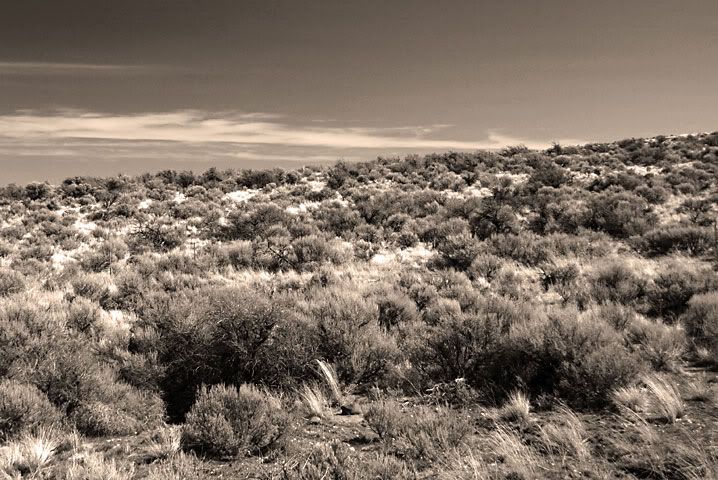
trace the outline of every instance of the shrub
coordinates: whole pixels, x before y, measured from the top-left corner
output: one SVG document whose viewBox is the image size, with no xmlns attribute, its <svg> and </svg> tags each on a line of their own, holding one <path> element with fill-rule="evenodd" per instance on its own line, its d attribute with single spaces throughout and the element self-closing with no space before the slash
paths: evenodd
<svg viewBox="0 0 718 480">
<path fill-rule="evenodd" d="M 702 255 L 711 249 L 712 237 L 710 229 L 698 227 L 686 227 L 676 226 L 659 228 L 646 232 L 638 241 L 638 247 L 644 252 L 649 255 L 664 255 L 673 252 L 685 252 L 690 255 Z"/>
<path fill-rule="evenodd" d="M 547 393 L 556 395 L 571 405 L 579 407 L 597 407 L 606 404 L 612 390 L 628 383 L 641 371 L 640 360 L 625 347 L 621 335 L 604 322 L 590 322 L 579 318 L 570 311 L 557 312 L 546 319 L 520 324 L 514 327 L 502 347 L 501 355 L 497 356 L 494 373 L 499 375 L 496 385 L 510 388 L 518 379 L 533 394 Z"/>
<path fill-rule="evenodd" d="M 699 345 L 704 346 L 712 350 L 717 361 L 718 359 L 718 292 L 714 292 L 707 293 L 696 295 L 689 301 L 688 308 L 682 318 L 687 334 L 693 338 Z"/>
<path fill-rule="evenodd" d="M 376 300 L 379 311 L 378 323 L 388 331 L 400 325 L 409 323 L 415 320 L 418 316 L 416 305 L 406 294 L 392 290 L 381 292 L 378 294 Z"/>
<path fill-rule="evenodd" d="M 578 416 L 572 410 L 564 406 L 560 406 L 557 412 L 557 418 L 558 422 L 549 424 L 541 428 L 541 440 L 545 449 L 552 453 L 557 454 L 564 458 L 569 455 L 573 456 L 580 459 L 584 459 L 590 457 L 590 452 L 587 441 L 589 437 L 584 424 Z"/>
<path fill-rule="evenodd" d="M 58 423 L 60 418 L 59 413 L 50 402 L 45 394 L 33 385 L 28 384 L 9 379 L 1 379 L 0 384 L 0 443 L 7 441 L 25 433 L 36 433 L 40 427 L 50 427 Z"/>
<path fill-rule="evenodd" d="M 714 278 L 713 272 L 707 271 L 697 271 L 684 266 L 682 262 L 676 261 L 670 263 L 659 272 L 647 292 L 647 298 L 649 305 L 649 313 L 655 316 L 660 316 L 669 321 L 673 321 L 686 310 L 689 300 L 696 294 L 705 292 L 715 288 L 718 284 Z"/>
<path fill-rule="evenodd" d="M 220 384 L 210 387 L 202 386 L 195 403 L 188 414 L 183 428 L 181 441 L 183 449 L 196 451 L 217 457 L 228 457 L 243 454 L 259 454 L 278 447 L 289 425 L 288 418 L 279 400 L 274 396 L 251 385 L 242 385 L 238 390 L 233 386 Z"/>
<path fill-rule="evenodd" d="M 79 297 L 70 302 L 67 312 L 66 323 L 68 327 L 80 333 L 90 333 L 99 321 L 102 313 L 100 307 L 93 302 L 83 297 Z"/>
<path fill-rule="evenodd" d="M 406 328 L 402 333 L 403 341 L 402 346 L 414 366 L 429 380 L 440 382 L 449 382 L 459 378 L 467 378 L 474 385 L 481 385 L 486 377 L 488 367 L 492 362 L 503 330 L 508 325 L 502 325 L 501 317 L 488 313 L 484 314 L 462 314 L 440 317 L 436 325 L 416 325 Z"/>
<path fill-rule="evenodd" d="M 629 307 L 614 303 L 606 303 L 596 307 L 594 311 L 600 319 L 606 322 L 618 331 L 625 331 L 634 322 L 637 316 L 636 311 Z"/>
<path fill-rule="evenodd" d="M 309 300 L 308 315 L 313 319 L 310 336 L 315 340 L 318 355 L 335 366 L 340 378 L 347 383 L 379 382 L 389 370 L 399 353 L 393 337 L 383 331 L 379 323 L 379 313 L 377 305 L 355 293 L 342 290 L 341 285 L 331 289 L 325 289 Z"/>
<path fill-rule="evenodd" d="M 460 233 L 446 236 L 437 244 L 437 249 L 446 265 L 459 270 L 465 270 L 469 268 L 481 249 L 481 245 L 479 241 L 468 233 L 464 231 Z"/>
<path fill-rule="evenodd" d="M 643 234 L 656 223 L 656 216 L 643 198 L 628 192 L 615 193 L 611 192 L 603 192 L 592 197 L 589 201 L 590 214 L 586 224 L 588 228 L 605 232 L 617 238 L 625 238 L 635 235 Z"/>
<path fill-rule="evenodd" d="M 18 272 L 4 268 L 0 270 L 0 297 L 6 296 L 21 292 L 25 289 L 25 276 Z"/>
<path fill-rule="evenodd" d="M 634 303 L 643 298 L 646 293 L 647 287 L 647 281 L 633 273 L 630 268 L 620 263 L 614 262 L 599 268 L 594 274 L 591 280 L 593 296 L 597 302 L 602 303 L 611 302 L 625 305 Z"/>
<path fill-rule="evenodd" d="M 634 321 L 627 330 L 626 335 L 640 356 L 651 364 L 653 368 L 661 370 L 676 371 L 687 346 L 685 335 L 681 328 L 674 326 L 670 326 L 646 320 Z"/>
<path fill-rule="evenodd" d="M 89 252 L 82 258 L 81 263 L 86 270 L 94 272 L 100 272 L 107 269 L 113 263 L 124 258 L 128 251 L 128 246 L 121 240 L 114 237 L 103 242 L 95 249 Z"/>
<path fill-rule="evenodd" d="M 502 259 L 495 255 L 488 253 L 478 254 L 472 262 L 468 270 L 470 277 L 474 280 L 479 278 L 483 278 L 488 281 L 491 282 L 496 275 L 501 269 L 504 263 Z"/>
</svg>

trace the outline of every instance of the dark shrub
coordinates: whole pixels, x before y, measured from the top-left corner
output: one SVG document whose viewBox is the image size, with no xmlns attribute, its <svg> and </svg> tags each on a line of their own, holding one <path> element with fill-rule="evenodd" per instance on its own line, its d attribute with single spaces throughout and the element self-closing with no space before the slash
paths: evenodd
<svg viewBox="0 0 718 480">
<path fill-rule="evenodd" d="M 682 318 L 683 323 L 686 329 L 686 333 L 695 339 L 699 343 L 714 348 L 716 353 L 718 353 L 718 292 L 715 291 L 696 295 L 689 301 L 689 307 Z"/>
<path fill-rule="evenodd" d="M 68 308 L 66 322 L 68 327 L 80 333 L 85 333 L 89 334 L 99 320 L 101 315 L 101 311 L 99 306 L 93 302 L 83 297 L 78 297 L 71 302 Z"/>
<path fill-rule="evenodd" d="M 695 271 L 684 266 L 679 262 L 672 262 L 658 273 L 648 291 L 647 296 L 649 307 L 649 314 L 664 318 L 668 321 L 672 321 L 686 310 L 689 301 L 694 295 L 715 289 L 718 285 L 713 272 L 709 271 Z"/>
<path fill-rule="evenodd" d="M 501 269 L 504 263 L 502 259 L 495 255 L 488 253 L 481 253 L 475 257 L 468 270 L 468 273 L 473 281 L 479 278 L 483 278 L 490 282 Z"/>
<path fill-rule="evenodd" d="M 415 303 L 406 295 L 400 292 L 393 290 L 379 292 L 376 297 L 376 301 L 379 311 L 379 315 L 378 320 L 379 324 L 387 330 L 390 330 L 400 325 L 412 322 L 418 317 L 418 312 Z"/>
<path fill-rule="evenodd" d="M 379 312 L 376 304 L 354 292 L 347 291 L 340 285 L 331 289 L 325 289 L 309 300 L 308 316 L 314 321 L 312 338 L 317 342 L 318 354 L 324 359 L 335 366 L 341 379 L 349 383 L 357 383 L 376 382 L 382 379 L 398 356 L 398 352 L 394 339 L 383 331 L 379 324 Z"/>
<path fill-rule="evenodd" d="M 602 303 L 610 302 L 624 304 L 631 304 L 637 302 L 645 296 L 647 288 L 647 281 L 634 274 L 630 268 L 617 262 L 613 262 L 599 268 L 593 275 L 591 280 L 593 297 L 597 302 Z"/>
<path fill-rule="evenodd" d="M 517 380 L 532 394 L 546 393 L 552 394 L 577 407 L 598 407 L 606 404 L 613 390 L 632 381 L 641 370 L 640 361 L 625 347 L 621 335 L 605 323 L 578 319 L 574 313 L 568 310 L 545 320 L 521 324 L 514 327 L 502 348 L 502 355 L 496 356 L 497 362 L 494 372 L 498 375 L 497 387 L 506 389 L 516 385 Z"/>
<path fill-rule="evenodd" d="M 634 350 L 655 369 L 660 370 L 677 371 L 687 347 L 686 337 L 684 332 L 681 328 L 647 320 L 642 319 L 639 321 L 635 321 L 627 328 L 626 335 Z"/>
<path fill-rule="evenodd" d="M 278 398 L 251 385 L 242 385 L 238 390 L 233 386 L 220 385 L 209 387 L 202 387 L 193 406 L 189 412 L 182 430 L 181 444 L 184 449 L 198 451 L 214 457 L 232 457 L 242 454 L 260 454 L 280 446 L 280 442 L 286 433 L 289 425 L 289 419 Z"/>
<path fill-rule="evenodd" d="M 502 325 L 496 316 L 488 314 L 469 315 L 459 313 L 438 318 L 435 326 L 425 324 L 406 327 L 402 332 L 403 342 L 402 346 L 413 364 L 425 378 L 434 382 L 451 382 L 458 378 L 470 378 L 474 385 L 480 383 L 486 373 L 487 366 L 495 352 L 502 333 Z"/>
<path fill-rule="evenodd" d="M 0 269 L 0 297 L 6 296 L 21 292 L 25 289 L 25 276 L 18 272 L 7 269 Z"/>
<path fill-rule="evenodd" d="M 589 202 L 590 215 L 587 221 L 586 227 L 596 230 L 602 231 L 619 238 L 624 238 L 643 233 L 655 225 L 657 218 L 646 201 L 642 198 L 627 192 L 613 193 L 609 191 L 593 196 Z"/>
<path fill-rule="evenodd" d="M 662 227 L 647 232 L 641 238 L 636 241 L 639 249 L 649 255 L 664 255 L 669 253 L 678 251 L 693 255 L 701 255 L 710 250 L 712 242 L 712 234 L 709 228 L 695 227 L 677 227 Z"/>
<path fill-rule="evenodd" d="M 23 383 L 10 379 L 0 379 L 0 443 L 7 441 L 23 433 L 32 433 L 40 426 L 52 426 L 58 424 L 60 420 L 60 415 L 56 408 L 52 405 L 45 394 L 33 385 Z"/>
<path fill-rule="evenodd" d="M 437 249 L 443 260 L 447 266 L 460 270 L 464 270 L 468 269 L 475 258 L 481 250 L 481 243 L 467 232 L 463 232 L 458 234 L 449 235 L 438 242 Z"/>
<path fill-rule="evenodd" d="M 103 242 L 95 249 L 89 252 L 82 258 L 81 263 L 84 269 L 94 272 L 99 272 L 105 270 L 113 263 L 124 258 L 128 251 L 127 245 L 121 240 L 117 238 L 112 238 Z"/>
</svg>

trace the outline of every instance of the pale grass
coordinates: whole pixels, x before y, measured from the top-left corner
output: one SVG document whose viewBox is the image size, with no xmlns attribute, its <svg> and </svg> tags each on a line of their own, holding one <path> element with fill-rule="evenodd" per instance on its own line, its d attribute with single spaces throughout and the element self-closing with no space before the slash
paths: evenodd
<svg viewBox="0 0 718 480">
<path fill-rule="evenodd" d="M 304 383 L 300 396 L 304 406 L 311 416 L 315 416 L 321 418 L 326 418 L 328 414 L 328 402 L 324 394 L 320 388 L 316 386 L 310 386 Z"/>
<path fill-rule="evenodd" d="M 648 399 L 647 392 L 638 386 L 631 386 L 627 387 L 620 387 L 613 392 L 612 397 L 614 404 L 620 408 L 625 408 L 637 412 L 642 412 L 646 410 L 648 406 Z"/>
<path fill-rule="evenodd" d="M 552 423 L 540 428 L 542 441 L 548 451 L 557 453 L 564 459 L 568 456 L 572 456 L 579 459 L 584 459 L 589 458 L 591 454 L 588 445 L 588 435 L 584 423 L 571 409 L 566 406 L 561 406 L 557 411 L 560 423 Z"/>
<path fill-rule="evenodd" d="M 520 475 L 524 478 L 540 478 L 539 473 L 541 466 L 541 460 L 531 447 L 524 444 L 519 436 L 514 432 L 503 426 L 499 426 L 489 437 L 487 442 L 491 449 L 492 453 L 515 473 Z"/>
<path fill-rule="evenodd" d="M 686 397 L 687 400 L 709 403 L 715 403 L 717 395 L 715 388 L 703 378 L 689 383 L 687 388 Z"/>
<path fill-rule="evenodd" d="M 98 452 L 92 452 L 73 458 L 65 470 L 62 478 L 65 480 L 129 480 L 133 477 L 134 471 L 134 464 L 123 462 L 119 462 L 114 458 L 108 459 Z"/>
<path fill-rule="evenodd" d="M 146 450 L 148 455 L 153 459 L 162 459 L 174 456 L 180 451 L 181 445 L 181 426 L 163 426 L 155 431 L 149 440 Z"/>
<path fill-rule="evenodd" d="M 202 477 L 202 462 L 193 455 L 180 452 L 180 453 L 164 461 L 153 464 L 150 468 L 147 476 L 144 480 L 198 480 Z"/>
<path fill-rule="evenodd" d="M 343 403 L 343 395 L 341 387 L 339 383 L 337 374 L 333 366 L 328 363 L 321 360 L 317 360 L 319 371 L 323 380 L 327 386 L 331 394 L 332 401 L 340 405 Z"/>
<path fill-rule="evenodd" d="M 481 458 L 477 458 L 471 450 L 467 448 L 465 449 L 456 449 L 448 453 L 445 459 L 441 462 L 442 466 L 441 471 L 438 476 L 439 480 L 489 480 L 492 478 L 490 470 L 487 464 Z"/>
<path fill-rule="evenodd" d="M 683 416 L 685 406 L 678 390 L 669 380 L 662 376 L 656 374 L 644 376 L 642 380 L 651 395 L 651 405 L 656 413 L 660 418 L 672 423 Z"/>
<path fill-rule="evenodd" d="M 13 478 L 17 472 L 28 472 L 34 476 L 50 463 L 54 455 L 55 451 L 60 444 L 58 435 L 53 429 L 44 429 L 35 434 L 29 434 L 24 436 L 17 440 L 5 445 L 0 451 L 0 472 Z"/>
<path fill-rule="evenodd" d="M 519 391 L 514 391 L 509 397 L 508 401 L 497 411 L 498 418 L 504 421 L 514 421 L 522 423 L 527 423 L 530 419 L 530 402 L 525 394 Z"/>
</svg>

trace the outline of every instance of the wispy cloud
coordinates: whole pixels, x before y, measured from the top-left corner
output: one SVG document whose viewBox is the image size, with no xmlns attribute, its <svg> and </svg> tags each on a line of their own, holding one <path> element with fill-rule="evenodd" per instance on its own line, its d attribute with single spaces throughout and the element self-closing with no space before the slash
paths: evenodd
<svg viewBox="0 0 718 480">
<path fill-rule="evenodd" d="M 144 73 L 157 71 L 167 67 L 152 65 L 108 64 L 74 63 L 52 62 L 30 62 L 8 61 L 0 61 L 0 75 L 42 75 L 46 76 L 59 75 L 122 74 Z"/>
<path fill-rule="evenodd" d="M 537 148 L 545 147 L 547 143 L 526 141 L 494 131 L 487 132 L 487 138 L 473 141 L 433 138 L 433 134 L 447 127 L 443 124 L 431 127 L 393 127 L 389 128 L 343 127 L 307 125 L 296 125 L 279 121 L 279 116 L 256 113 L 212 113 L 190 110 L 160 113 L 147 113 L 123 115 L 75 111 L 64 111 L 51 113 L 21 112 L 0 116 L 0 136 L 14 140 L 47 139 L 94 139 L 136 141 L 159 141 L 163 142 L 308 147 L 332 149 L 405 150 L 469 150 L 498 148 L 518 143 Z"/>
</svg>

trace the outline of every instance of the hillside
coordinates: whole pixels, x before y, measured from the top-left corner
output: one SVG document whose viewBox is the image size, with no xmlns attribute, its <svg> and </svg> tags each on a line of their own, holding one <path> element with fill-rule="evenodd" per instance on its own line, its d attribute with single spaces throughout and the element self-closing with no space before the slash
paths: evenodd
<svg viewBox="0 0 718 480">
<path fill-rule="evenodd" d="M 261 478 L 293 479 L 718 478 L 718 274 L 715 221 L 718 216 L 718 132 L 553 148 L 539 152 L 516 146 L 497 152 L 435 154 L 293 170 L 167 171 L 135 177 L 70 178 L 58 185 L 39 183 L 0 187 L 0 478 L 116 479 Z"/>
</svg>

